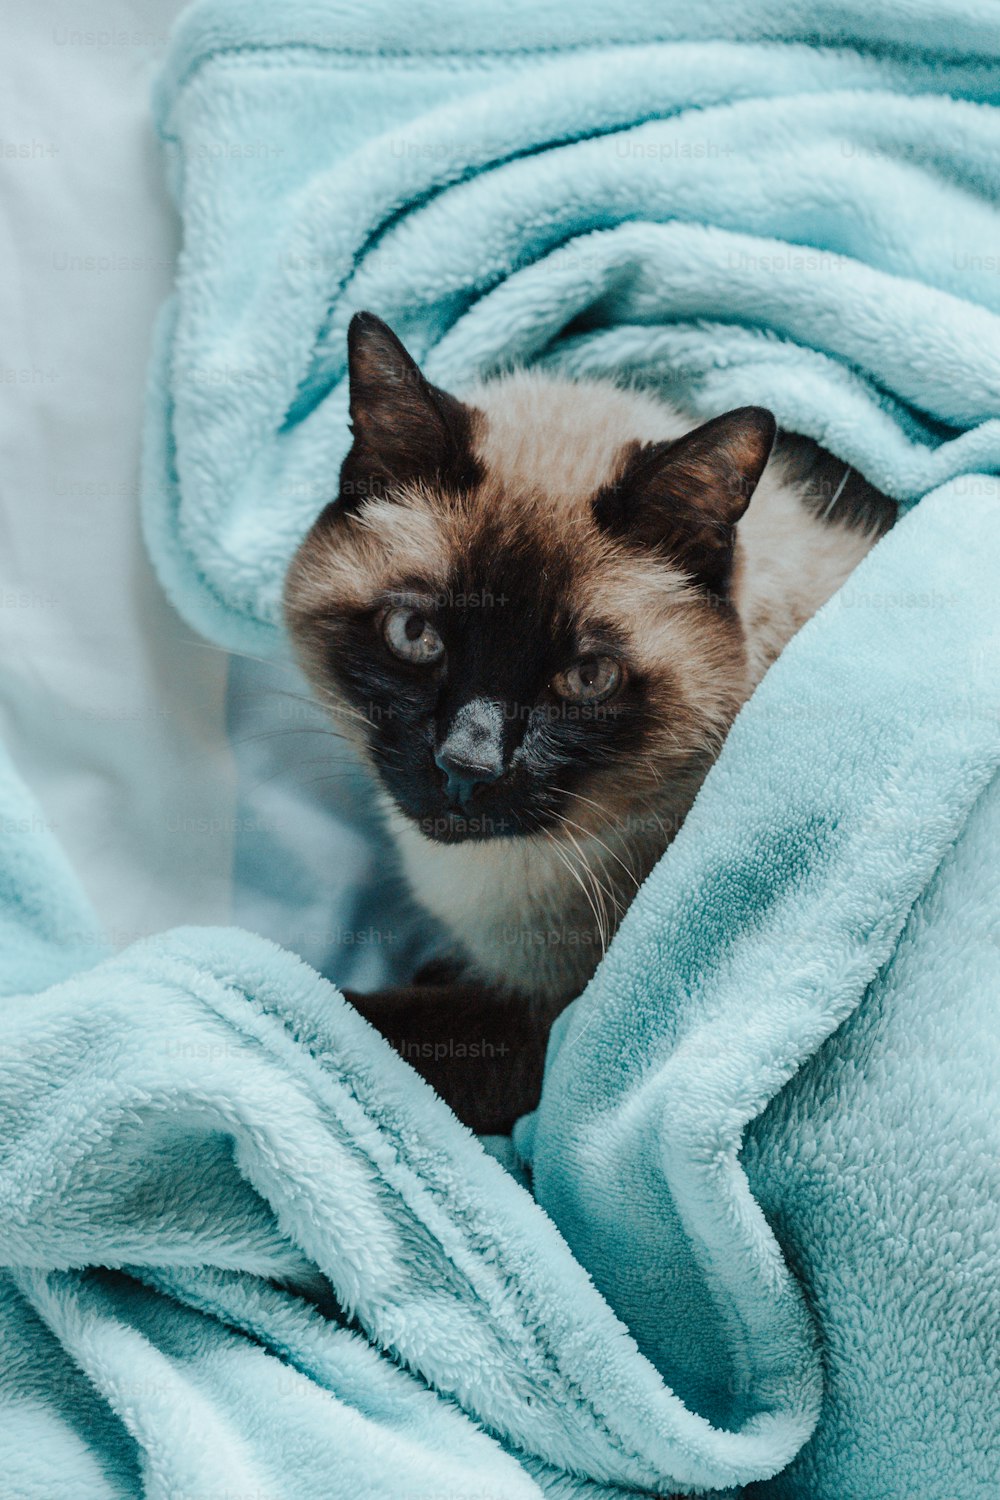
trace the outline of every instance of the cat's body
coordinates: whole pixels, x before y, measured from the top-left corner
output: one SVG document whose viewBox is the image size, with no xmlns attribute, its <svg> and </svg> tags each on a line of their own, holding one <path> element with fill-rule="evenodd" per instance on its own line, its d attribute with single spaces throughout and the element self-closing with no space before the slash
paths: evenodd
<svg viewBox="0 0 1000 1500">
<path fill-rule="evenodd" d="M 428 385 L 388 329 L 367 315 L 351 326 L 351 386 L 355 443 L 342 472 L 340 500 L 318 520 L 289 571 L 287 617 L 301 660 L 321 695 L 371 764 L 412 892 L 452 933 L 467 987 L 478 984 L 492 1005 L 527 1003 L 533 1038 L 583 988 L 635 891 L 679 828 L 736 714 L 790 638 L 837 589 L 893 519 L 894 507 L 857 474 L 805 439 L 776 435 L 770 413 L 747 407 L 703 425 L 642 391 L 522 370 L 464 392 L 462 402 Z"/>
</svg>

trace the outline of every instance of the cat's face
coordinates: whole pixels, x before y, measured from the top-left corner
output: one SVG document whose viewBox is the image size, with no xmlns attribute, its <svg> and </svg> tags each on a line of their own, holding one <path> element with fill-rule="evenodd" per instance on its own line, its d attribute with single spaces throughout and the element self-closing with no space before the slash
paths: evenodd
<svg viewBox="0 0 1000 1500">
<path fill-rule="evenodd" d="M 339 499 L 321 514 L 293 562 L 286 587 L 286 615 L 301 662 L 343 731 L 360 745 L 394 804 L 429 837 L 441 841 L 523 836 L 560 826 L 568 838 L 655 816 L 665 787 L 701 773 L 742 699 L 745 671 L 742 630 L 728 599 L 735 526 L 767 461 L 774 434 L 773 417 L 758 408 L 743 408 L 673 442 L 642 444 L 620 429 L 621 416 L 589 424 L 585 442 L 572 443 L 574 388 L 516 379 L 482 387 L 473 406 L 430 386 L 385 324 L 360 314 L 348 335 L 354 444 L 343 466 Z M 528 451 L 550 456 L 526 474 L 521 436 L 534 424 Z M 600 403 L 601 387 L 578 388 L 579 400 Z"/>
</svg>

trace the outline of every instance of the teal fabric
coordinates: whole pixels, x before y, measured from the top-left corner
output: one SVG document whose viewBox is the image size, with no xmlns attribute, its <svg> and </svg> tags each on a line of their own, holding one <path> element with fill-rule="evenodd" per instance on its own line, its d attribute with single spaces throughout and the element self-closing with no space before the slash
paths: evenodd
<svg viewBox="0 0 1000 1500">
<path fill-rule="evenodd" d="M 995 895 L 1000 739 L 1000 328 L 997 20 L 987 0 L 828 0 L 807 12 L 778 0 L 725 0 L 682 8 L 421 3 L 240 5 L 203 0 L 181 19 L 155 105 L 186 238 L 176 293 L 161 326 L 150 385 L 143 514 L 151 555 L 180 612 L 218 644 L 280 658 L 279 585 L 290 551 L 334 485 L 347 443 L 343 332 L 357 306 L 386 315 L 442 383 L 530 358 L 575 372 L 627 373 L 705 411 L 764 401 L 903 501 L 907 514 L 787 650 L 742 713 L 681 834 L 641 891 L 594 982 L 556 1025 L 540 1109 L 514 1133 L 523 1179 L 507 1144 L 479 1144 L 325 981 L 293 954 L 250 932 L 185 929 L 110 956 L 58 848 L 6 762 L 0 768 L 3 1037 L 0 1047 L 0 1488 L 13 1496 L 449 1497 L 598 1497 L 638 1490 L 821 1500 L 975 1500 L 996 1495 L 1000 1348 L 1000 926 Z"/>
</svg>

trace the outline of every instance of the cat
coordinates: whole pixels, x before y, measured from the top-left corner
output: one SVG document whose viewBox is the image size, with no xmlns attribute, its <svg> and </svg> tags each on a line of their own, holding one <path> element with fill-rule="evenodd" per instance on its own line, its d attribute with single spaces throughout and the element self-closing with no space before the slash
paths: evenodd
<svg viewBox="0 0 1000 1500">
<path fill-rule="evenodd" d="M 451 395 L 429 383 L 390 327 L 370 313 L 357 313 L 347 334 L 351 441 L 336 497 L 319 515 L 290 565 L 285 588 L 285 617 L 296 654 L 316 693 L 368 765 L 412 893 L 454 939 L 455 961 L 406 988 L 350 998 L 478 1131 L 504 1130 L 537 1100 L 547 1033 L 556 1014 L 584 988 L 636 890 L 677 832 L 737 713 L 790 638 L 837 589 L 895 519 L 895 505 L 856 472 L 805 438 L 777 431 L 772 412 L 749 405 L 700 422 L 646 390 L 520 368 Z"/>
</svg>

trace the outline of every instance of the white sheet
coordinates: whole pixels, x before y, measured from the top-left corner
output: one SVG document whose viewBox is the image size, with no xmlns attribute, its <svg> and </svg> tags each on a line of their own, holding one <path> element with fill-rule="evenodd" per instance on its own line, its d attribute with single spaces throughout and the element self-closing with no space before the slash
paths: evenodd
<svg viewBox="0 0 1000 1500">
<path fill-rule="evenodd" d="M 177 223 L 165 196 L 149 119 L 149 87 L 179 0 L 101 0 L 87 7 L 64 0 L 6 0 L 0 35 L 0 734 L 41 803 L 116 944 L 177 923 L 229 921 L 236 776 L 225 736 L 226 659 L 195 640 L 164 600 L 144 555 L 138 530 L 137 477 L 143 384 L 153 318 L 169 288 L 177 246 Z"/>
</svg>

